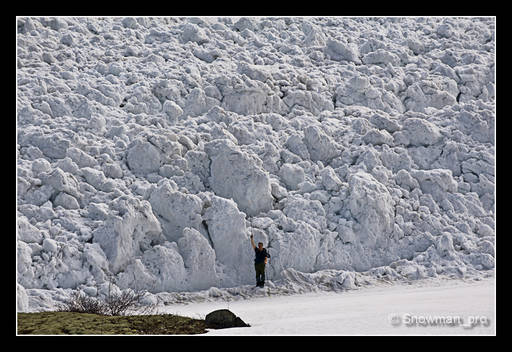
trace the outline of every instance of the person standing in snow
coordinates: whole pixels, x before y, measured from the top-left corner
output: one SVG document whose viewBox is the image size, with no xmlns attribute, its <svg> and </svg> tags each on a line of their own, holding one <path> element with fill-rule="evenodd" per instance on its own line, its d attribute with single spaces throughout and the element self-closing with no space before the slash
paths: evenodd
<svg viewBox="0 0 512 352">
<path fill-rule="evenodd" d="M 257 248 L 253 239 L 252 233 L 250 237 L 251 239 L 251 244 L 255 252 L 255 266 L 257 286 L 260 287 L 264 287 L 265 277 L 265 265 L 267 264 L 267 260 L 270 256 L 267 251 L 263 246 L 263 242 L 259 242 Z"/>
</svg>

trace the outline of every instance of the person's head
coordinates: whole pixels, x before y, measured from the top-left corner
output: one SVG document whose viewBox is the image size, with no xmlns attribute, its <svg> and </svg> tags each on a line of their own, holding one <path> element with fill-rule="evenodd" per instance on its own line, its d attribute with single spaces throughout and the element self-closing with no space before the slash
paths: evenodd
<svg viewBox="0 0 512 352">
<path fill-rule="evenodd" d="M 261 250 L 263 249 L 263 244 L 264 243 L 260 242 L 258 244 L 258 249 Z"/>
</svg>

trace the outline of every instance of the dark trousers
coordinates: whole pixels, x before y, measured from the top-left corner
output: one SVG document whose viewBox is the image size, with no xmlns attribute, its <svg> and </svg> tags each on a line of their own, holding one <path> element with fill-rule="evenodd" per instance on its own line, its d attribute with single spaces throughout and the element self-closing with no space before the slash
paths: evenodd
<svg viewBox="0 0 512 352">
<path fill-rule="evenodd" d="M 258 285 L 261 284 L 263 284 L 265 280 L 265 263 L 263 262 L 261 263 L 255 263 L 256 279 Z"/>
</svg>

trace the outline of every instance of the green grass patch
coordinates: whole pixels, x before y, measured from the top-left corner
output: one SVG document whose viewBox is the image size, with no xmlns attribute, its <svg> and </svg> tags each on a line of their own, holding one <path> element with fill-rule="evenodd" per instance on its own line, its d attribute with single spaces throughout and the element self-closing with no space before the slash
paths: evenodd
<svg viewBox="0 0 512 352">
<path fill-rule="evenodd" d="M 157 315 L 113 316 L 72 312 L 41 312 L 37 313 L 18 313 L 18 334 L 55 335 L 65 334 L 66 335 L 100 335 L 104 334 L 113 335 L 135 334 L 139 335 L 148 334 L 156 335 L 167 334 L 201 334 L 207 332 L 204 320 L 196 319 L 169 314 Z"/>
</svg>

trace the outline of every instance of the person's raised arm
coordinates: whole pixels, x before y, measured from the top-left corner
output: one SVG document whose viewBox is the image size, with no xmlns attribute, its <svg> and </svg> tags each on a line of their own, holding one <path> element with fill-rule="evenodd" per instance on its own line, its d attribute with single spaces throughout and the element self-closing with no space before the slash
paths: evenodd
<svg viewBox="0 0 512 352">
<path fill-rule="evenodd" d="M 256 246 L 253 239 L 253 235 L 251 234 L 250 238 L 251 240 L 251 244 L 254 250 L 256 247 Z"/>
</svg>

